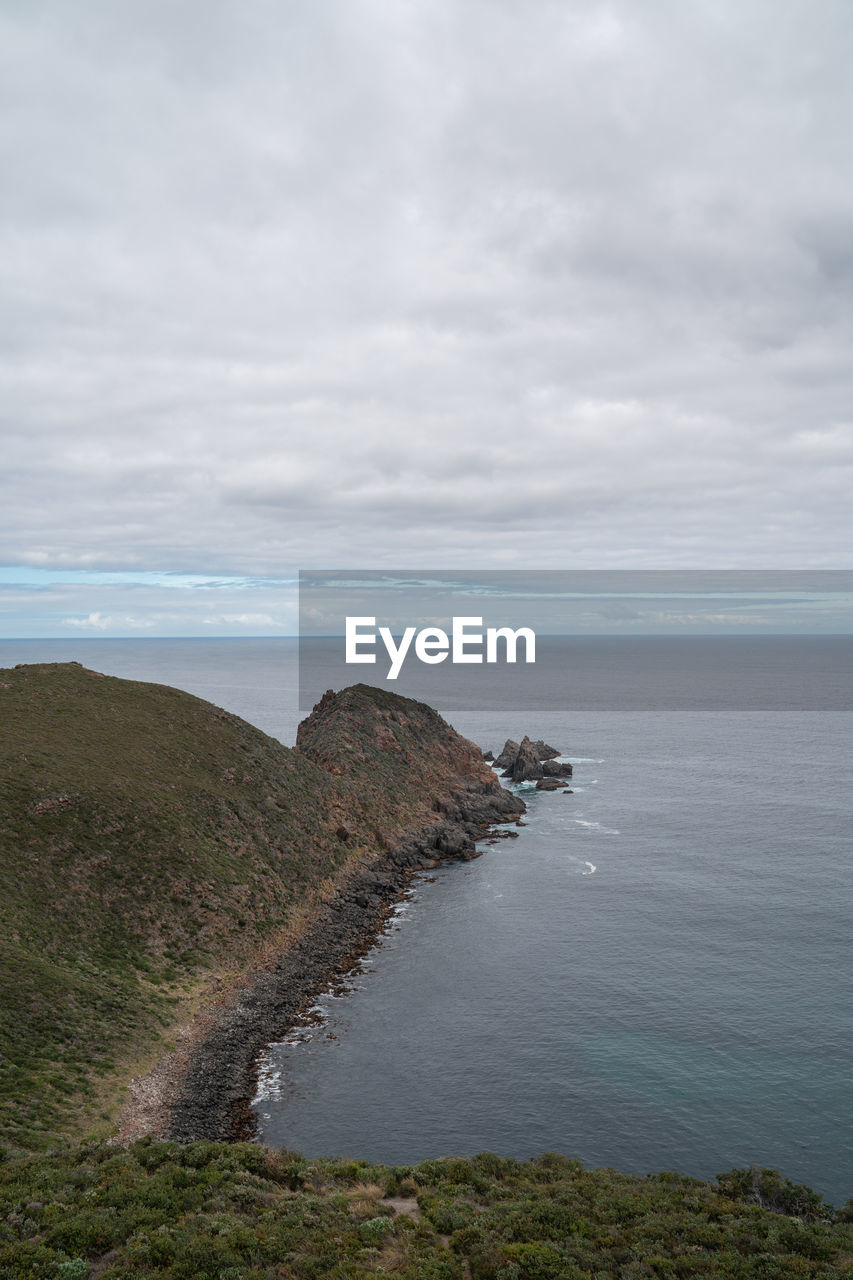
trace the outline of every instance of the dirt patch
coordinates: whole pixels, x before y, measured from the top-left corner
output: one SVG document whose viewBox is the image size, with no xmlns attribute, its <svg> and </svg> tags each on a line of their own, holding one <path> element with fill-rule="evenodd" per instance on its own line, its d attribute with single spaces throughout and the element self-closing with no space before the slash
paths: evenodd
<svg viewBox="0 0 853 1280">
<path fill-rule="evenodd" d="M 412 1218 L 415 1222 L 419 1221 L 421 1217 L 417 1199 L 413 1197 L 388 1197 L 383 1199 L 379 1202 L 382 1206 L 389 1209 L 395 1214 L 401 1214 Z"/>
</svg>

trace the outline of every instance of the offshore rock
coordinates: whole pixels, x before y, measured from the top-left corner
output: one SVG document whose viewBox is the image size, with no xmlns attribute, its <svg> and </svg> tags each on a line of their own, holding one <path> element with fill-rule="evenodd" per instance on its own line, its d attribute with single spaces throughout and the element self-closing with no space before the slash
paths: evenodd
<svg viewBox="0 0 853 1280">
<path fill-rule="evenodd" d="M 512 767 L 510 775 L 513 782 L 534 781 L 543 778 L 543 769 L 535 748 L 529 737 L 525 737 L 522 741 L 517 755 Z"/>
<path fill-rule="evenodd" d="M 573 768 L 571 764 L 558 762 L 552 759 L 543 760 L 542 768 L 544 777 L 562 778 L 560 777 L 571 777 L 573 773 Z"/>
<path fill-rule="evenodd" d="M 507 739 L 503 748 L 499 755 L 494 760 L 495 767 L 506 769 L 511 769 L 518 754 L 520 744 L 512 739 Z"/>
<path fill-rule="evenodd" d="M 492 757 L 490 752 L 484 755 L 485 761 L 490 759 L 495 767 L 505 770 L 502 776 L 511 778 L 515 781 L 520 780 L 514 776 L 515 765 L 522 745 L 511 739 L 507 739 L 503 748 L 497 758 Z M 550 763 L 562 753 L 540 739 L 534 741 L 525 736 L 523 742 L 528 744 L 533 756 L 537 761 Z M 571 776 L 571 765 L 561 766 L 559 774 L 553 773 L 551 768 L 544 770 L 546 776 Z M 542 776 L 537 774 L 530 777 L 537 777 Z"/>
</svg>

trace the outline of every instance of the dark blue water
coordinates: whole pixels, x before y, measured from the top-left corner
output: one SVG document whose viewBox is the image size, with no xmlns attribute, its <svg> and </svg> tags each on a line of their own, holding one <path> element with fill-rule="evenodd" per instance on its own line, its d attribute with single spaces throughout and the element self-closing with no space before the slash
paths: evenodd
<svg viewBox="0 0 853 1280">
<path fill-rule="evenodd" d="M 641 1173 L 671 1167 L 703 1177 L 746 1162 L 768 1165 L 817 1188 L 836 1204 L 853 1195 L 850 857 L 853 827 L 853 641 L 774 639 L 562 641 L 560 689 L 534 691 L 524 713 L 503 711 L 499 675 L 473 699 L 461 680 L 447 690 L 442 713 L 482 745 L 498 748 L 507 734 L 545 736 L 575 761 L 574 795 L 529 793 L 528 827 L 472 863 L 452 865 L 421 879 L 383 945 L 371 954 L 349 997 L 322 1000 L 326 1023 L 268 1052 L 256 1105 L 265 1141 L 315 1154 L 342 1153 L 395 1163 L 487 1149 L 522 1157 L 547 1149 Z M 63 654 L 118 674 L 178 684 L 230 708 L 291 742 L 296 718 L 291 642 L 87 642 Z M 37 652 L 21 642 L 2 643 L 0 663 L 58 658 L 45 641 Z"/>
</svg>

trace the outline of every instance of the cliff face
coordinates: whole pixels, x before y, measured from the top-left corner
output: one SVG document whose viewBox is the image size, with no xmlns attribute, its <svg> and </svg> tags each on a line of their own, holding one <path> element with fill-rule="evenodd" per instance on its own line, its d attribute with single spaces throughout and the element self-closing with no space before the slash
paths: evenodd
<svg viewBox="0 0 853 1280">
<path fill-rule="evenodd" d="M 105 677 L 74 664 L 47 664 L 0 671 L 0 1049 L 0 1142 L 37 1147 L 59 1134 L 110 1122 L 120 1087 L 140 1062 L 161 1056 L 167 1031 L 209 1001 L 212 991 L 235 989 L 235 977 L 264 964 L 266 974 L 338 900 L 347 906 L 350 924 L 340 924 L 337 963 L 367 917 L 374 918 L 409 870 L 439 856 L 470 855 L 485 822 L 512 818 L 521 807 L 482 765 L 478 752 L 428 707 L 363 686 L 326 697 L 301 729 L 299 750 L 289 750 L 231 714 L 175 689 Z M 317 943 L 312 971 L 323 968 L 323 952 Z"/>
<path fill-rule="evenodd" d="M 337 693 L 328 691 L 298 729 L 297 750 L 335 777 L 344 777 L 357 787 L 362 812 L 380 814 L 387 808 L 387 796 L 395 797 L 395 809 L 409 812 L 406 835 L 410 837 L 443 822 L 442 838 L 449 839 L 456 825 L 456 837 L 478 838 L 492 822 L 514 820 L 525 810 L 522 801 L 501 787 L 493 771 L 484 763 L 481 749 L 455 731 L 428 705 L 365 685 L 356 685 Z M 401 838 L 399 827 L 396 834 L 379 830 L 379 844 L 389 848 Z"/>
<path fill-rule="evenodd" d="M 475 778 L 495 791 L 495 775 L 484 765 L 480 749 L 459 734 L 430 706 L 372 686 L 359 684 L 338 692 L 328 691 L 298 728 L 297 749 L 333 774 L 365 778 L 378 768 L 386 778 L 395 775 L 398 782 L 412 773 L 437 777 L 444 785 L 461 778 L 465 783 Z"/>
</svg>

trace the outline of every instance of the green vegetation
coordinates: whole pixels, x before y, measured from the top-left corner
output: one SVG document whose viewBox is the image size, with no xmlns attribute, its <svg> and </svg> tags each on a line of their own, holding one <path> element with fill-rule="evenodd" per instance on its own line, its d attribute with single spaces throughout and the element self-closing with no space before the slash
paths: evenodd
<svg viewBox="0 0 853 1280">
<path fill-rule="evenodd" d="M 808 1214 L 791 1218 L 752 1203 L 753 1183 L 765 1179 L 796 1197 L 801 1192 L 767 1171 L 734 1171 L 716 1185 L 672 1174 L 638 1179 L 607 1170 L 587 1171 L 578 1163 L 551 1154 L 523 1163 L 491 1156 L 430 1161 L 414 1167 L 388 1168 L 357 1161 L 314 1161 L 249 1145 L 142 1143 L 126 1149 L 95 1143 L 58 1154 L 17 1159 L 0 1167 L 0 1277 L 98 1277 L 102 1280 L 138 1280 L 153 1275 L 185 1280 L 351 1278 L 393 1274 L 404 1280 L 533 1280 L 725 1276 L 748 1280 L 773 1277 L 837 1277 L 850 1273 L 851 1227 L 835 1222 L 817 1197 L 810 1198 Z"/>
</svg>

